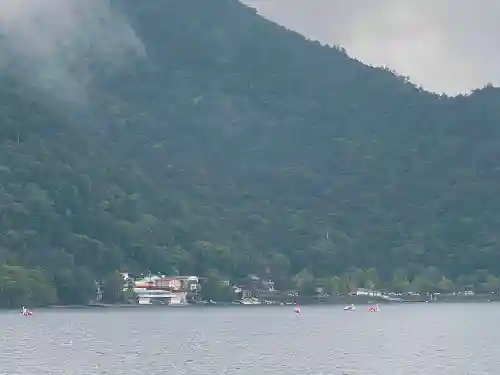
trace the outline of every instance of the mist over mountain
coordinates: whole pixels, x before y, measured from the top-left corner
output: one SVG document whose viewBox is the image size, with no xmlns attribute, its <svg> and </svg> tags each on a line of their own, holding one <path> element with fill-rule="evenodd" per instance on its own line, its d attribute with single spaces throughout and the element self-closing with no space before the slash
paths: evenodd
<svg viewBox="0 0 500 375">
<path fill-rule="evenodd" d="M 274 278 L 283 289 L 294 288 L 293 276 L 306 274 L 322 280 L 357 269 L 376 269 L 379 286 L 397 281 L 401 288 L 411 288 L 413 280 L 427 278 L 418 288 L 435 289 L 443 279 L 459 285 L 497 286 L 496 266 L 500 261 L 500 201 L 496 198 L 500 187 L 499 156 L 500 90 L 489 87 L 454 98 L 427 93 L 391 71 L 368 67 L 348 57 L 340 48 L 329 48 L 259 17 L 255 11 L 234 0 L 146 2 L 128 0 L 71 2 L 51 0 L 52 8 L 37 2 L 1 0 L 0 38 L 0 259 L 5 280 L 17 280 L 16 287 L 2 289 L 4 305 L 15 306 L 19 303 L 81 303 L 94 293 L 93 281 L 109 278 L 116 270 L 193 274 L 236 279 L 252 272 Z"/>
</svg>

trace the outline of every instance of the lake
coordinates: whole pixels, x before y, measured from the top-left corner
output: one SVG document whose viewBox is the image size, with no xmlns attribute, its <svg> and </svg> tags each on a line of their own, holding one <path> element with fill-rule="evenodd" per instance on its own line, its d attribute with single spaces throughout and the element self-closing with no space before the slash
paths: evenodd
<svg viewBox="0 0 500 375">
<path fill-rule="evenodd" d="M 371 375 L 414 374 L 437 375 L 497 375 L 500 371 L 500 303 L 480 304 L 408 304 L 382 305 L 379 313 L 370 313 L 360 306 L 357 311 L 345 312 L 341 306 L 303 306 L 301 315 L 296 317 L 291 306 L 277 307 L 245 307 L 97 309 L 75 310 L 39 310 L 33 317 L 23 317 L 13 311 L 0 313 L 1 330 L 0 341 L 0 374 L 14 375 L 69 374 L 79 375 L 102 374 L 240 375 L 282 374 L 287 375 Z"/>
</svg>

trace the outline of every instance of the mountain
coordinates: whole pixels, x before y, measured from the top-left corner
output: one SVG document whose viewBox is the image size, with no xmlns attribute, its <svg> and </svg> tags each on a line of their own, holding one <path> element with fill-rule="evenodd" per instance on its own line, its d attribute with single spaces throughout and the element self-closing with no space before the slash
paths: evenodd
<svg viewBox="0 0 500 375">
<path fill-rule="evenodd" d="M 429 93 L 389 70 L 369 67 L 349 57 L 343 49 L 321 45 L 258 16 L 255 11 L 234 0 L 147 2 L 123 0 L 92 2 L 66 9 L 69 22 L 52 20 L 46 33 L 1 25 L 0 96 L 0 247 L 2 304 L 10 307 L 25 301 L 36 303 L 81 303 L 93 293 L 93 280 L 108 278 L 117 270 L 213 275 L 235 279 L 250 273 L 268 275 L 287 288 L 293 275 L 307 273 L 321 279 L 373 267 L 383 283 L 397 281 L 408 284 L 424 277 L 432 289 L 445 279 L 461 285 L 498 285 L 496 265 L 500 263 L 500 201 L 496 196 L 500 188 L 500 133 L 500 90 L 489 86 L 465 96 L 449 97 Z"/>
</svg>

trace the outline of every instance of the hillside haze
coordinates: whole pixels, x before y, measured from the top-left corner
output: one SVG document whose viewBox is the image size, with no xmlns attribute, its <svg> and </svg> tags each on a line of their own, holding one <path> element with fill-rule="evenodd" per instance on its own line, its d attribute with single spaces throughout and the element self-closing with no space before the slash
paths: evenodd
<svg viewBox="0 0 500 375">
<path fill-rule="evenodd" d="M 84 5 L 66 5 L 59 24 L 46 8 L 0 17 L 0 177 L 0 259 L 5 265 L 1 272 L 22 286 L 8 291 L 6 306 L 33 298 L 36 280 L 46 280 L 43 302 L 80 303 L 93 294 L 93 280 L 109 277 L 117 270 L 207 275 L 235 279 L 250 273 L 268 275 L 287 288 L 291 277 L 299 272 L 323 279 L 357 269 L 375 268 L 383 283 L 398 278 L 408 283 L 422 274 L 437 285 L 445 276 L 462 284 L 490 282 L 500 261 L 500 202 L 497 197 L 500 186 L 499 90 L 488 87 L 466 96 L 450 98 L 427 93 L 390 71 L 368 67 L 348 57 L 342 49 L 323 46 L 264 19 L 235 0 L 147 2 L 116 0 L 108 2 L 89 1 Z M 20 28 L 32 19 L 52 29 L 45 35 L 35 28 Z"/>
</svg>

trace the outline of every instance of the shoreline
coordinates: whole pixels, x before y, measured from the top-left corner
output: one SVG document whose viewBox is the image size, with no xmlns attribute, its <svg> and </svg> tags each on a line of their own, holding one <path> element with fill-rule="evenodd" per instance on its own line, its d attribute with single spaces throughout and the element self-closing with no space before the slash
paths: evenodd
<svg viewBox="0 0 500 375">
<path fill-rule="evenodd" d="M 188 308 L 192 309 L 199 308 L 244 308 L 267 307 L 288 307 L 296 305 L 305 306 L 344 306 L 352 304 L 361 306 L 365 306 L 377 304 L 383 305 L 430 304 L 466 304 L 481 303 L 479 304 L 500 302 L 500 297 L 487 295 L 477 295 L 472 297 L 442 297 L 438 299 L 426 301 L 424 298 L 409 299 L 401 301 L 392 301 L 381 298 L 377 298 L 361 296 L 336 296 L 328 298 L 319 299 L 312 297 L 298 297 L 293 300 L 284 301 L 280 299 L 273 300 L 269 299 L 262 299 L 260 303 L 245 304 L 236 302 L 192 303 L 181 305 L 143 305 L 127 303 L 115 304 L 93 303 L 78 305 L 57 305 L 34 307 L 38 310 L 75 310 L 124 309 L 165 309 Z M 16 310 L 7 308 L 2 310 Z"/>
<path fill-rule="evenodd" d="M 222 302 L 218 303 L 200 303 L 181 305 L 149 305 L 127 304 L 97 304 L 75 305 L 59 305 L 39 307 L 38 310 L 90 310 L 129 309 L 170 309 L 187 308 L 191 309 L 200 308 L 230 308 L 285 307 L 295 306 L 292 304 L 281 304 L 269 303 L 253 304 L 225 303 Z M 406 301 L 400 302 L 378 301 L 369 301 L 355 303 L 356 305 L 365 306 L 374 304 L 387 305 L 442 304 L 472 304 L 499 303 L 500 299 L 489 300 L 483 299 L 476 299 L 472 300 L 464 299 L 456 300 L 420 301 Z M 315 303 L 299 303 L 300 306 L 341 306 L 350 304 L 351 303 L 333 302 L 317 302 Z"/>
</svg>

